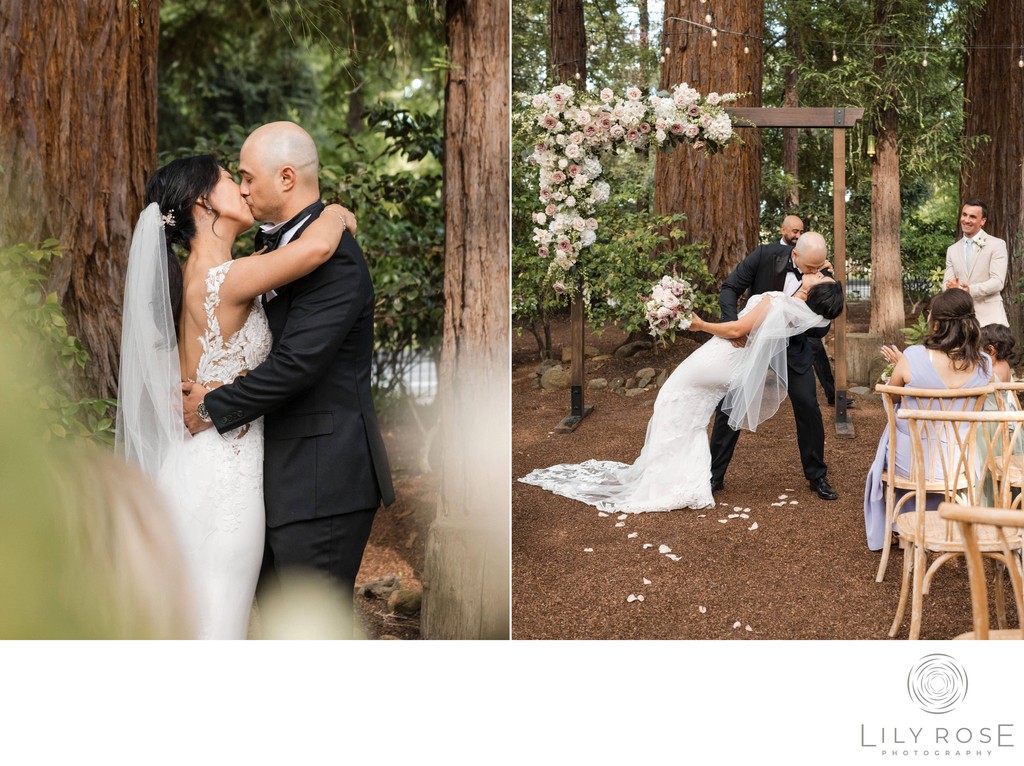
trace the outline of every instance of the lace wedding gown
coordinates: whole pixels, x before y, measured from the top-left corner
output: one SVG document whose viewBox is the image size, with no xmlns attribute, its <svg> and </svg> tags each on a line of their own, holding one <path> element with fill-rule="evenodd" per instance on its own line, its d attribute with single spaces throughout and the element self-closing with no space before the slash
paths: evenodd
<svg viewBox="0 0 1024 766">
<path fill-rule="evenodd" d="M 785 353 L 789 337 L 826 322 L 808 309 L 805 303 L 777 292 L 752 296 L 739 316 L 751 311 L 762 299 L 771 299 L 772 304 L 744 348 L 735 348 L 731 342 L 714 336 L 680 364 L 659 391 L 640 456 L 632 465 L 611 461 L 589 460 L 581 464 L 562 464 L 535 470 L 518 480 L 614 513 L 643 513 L 687 508 L 700 509 L 715 507 L 711 486 L 711 459 L 707 427 L 718 402 L 725 399 L 724 407 L 734 428 L 745 427 L 754 431 L 759 423 L 774 414 L 785 395 L 787 379 Z"/>
<path fill-rule="evenodd" d="M 184 476 L 188 491 L 180 492 L 176 514 L 183 545 L 193 576 L 201 638 L 245 638 L 264 549 L 265 524 L 263 492 L 263 418 L 223 434 L 210 427 L 183 444 L 179 476 Z M 208 327 L 200 340 L 203 350 L 196 372 L 196 382 L 208 388 L 229 382 L 262 362 L 271 350 L 271 334 L 260 300 L 255 300 L 243 325 L 230 339 L 223 339 L 215 312 L 220 304 L 220 288 L 233 263 L 229 261 L 211 269 L 206 276 L 205 314 Z"/>
</svg>

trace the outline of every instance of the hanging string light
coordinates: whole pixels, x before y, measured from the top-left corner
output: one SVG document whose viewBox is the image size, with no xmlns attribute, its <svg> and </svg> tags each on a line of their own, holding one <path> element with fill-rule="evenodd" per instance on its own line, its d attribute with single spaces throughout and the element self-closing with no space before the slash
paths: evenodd
<svg viewBox="0 0 1024 766">
<path fill-rule="evenodd" d="M 1024 49 L 1018 44 L 980 44 L 976 45 L 954 44 L 948 46 L 922 45 L 905 45 L 875 41 L 863 42 L 816 40 L 809 40 L 808 42 L 832 47 L 831 59 L 834 64 L 839 61 L 838 48 L 840 44 L 844 47 L 890 48 L 915 49 L 922 52 L 921 66 L 925 67 L 929 66 L 928 49 L 938 47 L 942 49 L 969 50 L 1011 50 L 1018 49 L 1017 67 L 1024 70 Z M 710 32 L 712 39 L 712 48 L 718 48 L 717 41 L 721 34 L 744 38 L 743 53 L 750 54 L 750 40 L 765 43 L 764 38 L 752 34 L 724 29 L 719 29 L 714 23 L 713 16 L 710 10 L 704 16 L 705 25 L 695 21 L 678 17 L 664 17 L 664 21 L 675 21 L 706 29 Z M 845 62 L 849 59 L 845 49 L 841 58 Z M 666 47 L 666 56 L 671 55 L 671 49 Z M 707 0 L 701 0 L 702 5 Z"/>
</svg>

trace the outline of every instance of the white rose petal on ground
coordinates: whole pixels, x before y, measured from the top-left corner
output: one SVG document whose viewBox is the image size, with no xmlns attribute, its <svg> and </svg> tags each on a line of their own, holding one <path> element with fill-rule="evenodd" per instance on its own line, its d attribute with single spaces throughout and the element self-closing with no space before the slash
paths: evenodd
<svg viewBox="0 0 1024 766">
<path fill-rule="evenodd" d="M 736 513 L 731 513 L 733 514 L 729 514 L 727 518 L 732 519 L 732 518 L 736 518 L 740 516 L 740 514 Z"/>
<path fill-rule="evenodd" d="M 700 514 L 696 517 L 699 518 L 705 518 L 706 516 L 706 514 Z"/>
<path fill-rule="evenodd" d="M 653 544 L 649 543 L 646 543 L 642 545 L 643 549 L 647 549 L 653 547 Z"/>
<path fill-rule="evenodd" d="M 621 521 L 626 519 L 628 518 L 628 514 L 623 513 L 616 518 Z"/>
<path fill-rule="evenodd" d="M 728 523 L 728 519 L 719 519 L 718 522 L 722 524 L 724 524 Z"/>
<path fill-rule="evenodd" d="M 732 625 L 733 629 L 737 629 L 741 627 L 742 625 L 741 621 L 737 621 Z"/>
<path fill-rule="evenodd" d="M 752 510 L 748 507 L 747 508 L 743 508 L 742 511 L 744 513 L 748 513 Z"/>
<path fill-rule="evenodd" d="M 772 505 L 770 506 L 777 507 L 784 506 L 787 504 L 784 502 L 774 502 L 770 504 Z"/>
<path fill-rule="evenodd" d="M 645 598 L 642 594 L 638 594 L 636 597 L 637 601 L 643 602 Z"/>
<path fill-rule="evenodd" d="M 629 533 L 627 537 L 631 539 L 634 538 L 638 537 L 638 532 Z"/>
<path fill-rule="evenodd" d="M 594 551 L 594 549 L 592 548 L 585 548 L 584 547 L 583 552 L 590 553 Z"/>
<path fill-rule="evenodd" d="M 643 578 L 643 581 L 644 585 L 648 585 L 652 584 L 652 581 L 646 578 Z"/>
<path fill-rule="evenodd" d="M 749 518 L 749 514 L 745 513 L 738 514 L 740 518 L 747 519 Z"/>
<path fill-rule="evenodd" d="M 626 523 L 622 522 L 617 522 L 615 525 L 615 527 L 624 527 Z"/>
<path fill-rule="evenodd" d="M 672 549 L 668 546 L 663 544 L 659 546 L 659 553 L 664 554 L 671 553 Z"/>
<path fill-rule="evenodd" d="M 735 512 L 739 512 L 743 509 L 739 508 L 741 507 L 735 506 L 733 508 L 734 513 Z"/>
<path fill-rule="evenodd" d="M 753 531 L 757 529 L 758 529 L 759 526 L 757 522 L 754 522 L 748 529 L 749 531 Z"/>
<path fill-rule="evenodd" d="M 598 515 L 600 517 L 607 517 L 610 515 L 608 514 L 603 512 L 599 512 Z"/>
<path fill-rule="evenodd" d="M 631 603 L 638 600 L 638 597 L 634 594 L 629 594 L 626 599 L 627 603 Z"/>
<path fill-rule="evenodd" d="M 777 499 L 782 500 L 784 500 L 788 498 L 788 495 L 782 494 L 783 495 L 779 495 Z"/>
<path fill-rule="evenodd" d="M 792 500 L 788 502 L 791 505 L 798 505 L 800 501 Z"/>
<path fill-rule="evenodd" d="M 707 607 L 702 605 L 698 607 L 698 611 L 703 614 L 707 613 Z"/>
<path fill-rule="evenodd" d="M 793 492 L 796 490 L 792 489 L 787 489 L 784 491 L 789 492 Z"/>
<path fill-rule="evenodd" d="M 674 561 L 678 561 L 681 560 L 681 557 L 675 554 L 666 554 L 668 558 L 669 558 Z"/>
<path fill-rule="evenodd" d="M 753 629 L 750 625 L 746 625 L 744 629 L 748 632 L 752 632 L 753 630 Z"/>
</svg>

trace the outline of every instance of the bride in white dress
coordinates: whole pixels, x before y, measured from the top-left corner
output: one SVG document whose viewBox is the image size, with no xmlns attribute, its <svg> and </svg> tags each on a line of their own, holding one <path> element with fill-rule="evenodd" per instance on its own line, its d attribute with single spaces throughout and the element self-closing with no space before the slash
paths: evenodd
<svg viewBox="0 0 1024 766">
<path fill-rule="evenodd" d="M 181 380 L 191 380 L 212 388 L 230 382 L 262 362 L 270 352 L 272 340 L 259 296 L 311 272 L 333 254 L 345 229 L 345 208 L 332 205 L 304 231 L 303 236 L 271 253 L 232 260 L 231 248 L 237 236 L 252 226 L 254 217 L 230 175 L 211 155 L 178 159 L 159 169 L 147 183 L 146 205 L 134 232 L 126 277 L 115 449 L 157 481 L 173 512 L 190 571 L 201 638 L 244 638 L 262 561 L 265 529 L 263 497 L 263 419 L 222 435 L 212 428 L 191 437 L 184 428 L 181 412 Z M 180 246 L 188 255 L 183 267 L 175 250 Z"/>
<path fill-rule="evenodd" d="M 842 311 L 842 286 L 818 272 L 804 275 L 800 289 L 793 297 L 775 291 L 752 296 L 736 321 L 709 324 L 694 315 L 690 329 L 715 335 L 678 366 L 659 391 L 640 456 L 633 464 L 593 460 L 578 464 L 563 464 L 533 471 L 519 480 L 610 512 L 641 513 L 689 508 L 698 509 L 714 507 L 711 485 L 711 457 L 706 427 L 720 400 L 734 430 L 744 427 L 752 431 L 776 412 L 787 393 L 787 339 L 816 326 L 824 326 Z M 729 341 L 749 336 L 745 346 L 739 348 Z"/>
</svg>

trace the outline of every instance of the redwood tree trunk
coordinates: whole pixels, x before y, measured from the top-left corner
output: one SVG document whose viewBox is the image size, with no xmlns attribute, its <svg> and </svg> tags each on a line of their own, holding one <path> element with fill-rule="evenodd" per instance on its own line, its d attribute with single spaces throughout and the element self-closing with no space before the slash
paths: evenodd
<svg viewBox="0 0 1024 766">
<path fill-rule="evenodd" d="M 438 391 L 441 403 L 442 462 L 439 512 L 427 540 L 422 628 L 426 638 L 508 637 L 508 555 L 510 445 L 509 366 L 509 126 L 510 118 L 509 0 L 448 0 L 447 7 L 448 70 L 446 90 L 444 174 L 445 227 L 444 333 Z"/>
<path fill-rule="evenodd" d="M 551 0 L 550 7 L 551 53 L 551 61 L 553 84 L 568 83 L 578 90 L 584 90 L 586 81 L 586 41 L 583 0 Z"/>
<path fill-rule="evenodd" d="M 966 58 L 964 136 L 988 135 L 992 140 L 980 144 L 963 166 L 960 188 L 961 204 L 972 197 L 986 201 L 989 212 L 984 230 L 1006 242 L 1009 262 L 1003 296 L 1011 328 L 1019 347 L 1024 339 L 1024 313 L 1021 302 L 1022 256 L 1024 252 L 1024 130 L 1024 72 L 1006 49 L 998 46 L 1020 45 L 1024 37 L 1024 0 L 988 0 L 971 34 L 969 45 L 991 46 L 992 49 L 968 50 Z M 1015 48 L 1011 55 L 1016 56 L 1022 52 Z"/>
<path fill-rule="evenodd" d="M 72 333 L 79 336 L 90 355 L 85 384 L 92 395 L 114 396 L 116 391 L 124 269 L 135 220 L 142 207 L 145 181 L 156 165 L 156 64 L 159 24 L 159 0 L 109 0 L 99 12 L 99 4 L 53 0 L 4 0 L 0 5 L 0 79 L 5 85 L 0 105 L 0 242 L 9 243 L 53 237 L 60 241 L 66 254 L 55 266 L 51 285 L 62 301 Z"/>
<path fill-rule="evenodd" d="M 871 315 L 869 333 L 880 335 L 888 342 L 901 342 L 903 337 L 900 331 L 905 325 L 902 279 L 902 264 L 900 258 L 900 163 L 898 143 L 898 114 L 895 106 L 881 109 L 876 118 L 876 155 L 872 163 Z M 875 49 L 874 70 L 882 83 L 887 82 L 887 50 L 884 29 L 886 15 L 895 4 L 888 0 L 874 0 L 874 21 L 878 44 Z"/>
<path fill-rule="evenodd" d="M 704 241 L 710 243 L 706 256 L 710 271 L 721 281 L 759 243 L 759 222 L 761 139 L 757 129 L 740 130 L 743 146 L 731 146 L 719 155 L 707 159 L 701 151 L 682 144 L 671 152 L 658 152 L 655 174 L 655 211 L 660 214 L 685 213 L 688 219 L 682 224 L 688 241 Z M 680 82 L 687 82 L 705 95 L 709 92 L 749 92 L 753 95 L 743 99 L 737 105 L 760 106 L 763 74 L 763 57 L 742 54 L 743 39 L 720 34 L 718 47 L 713 49 L 708 31 L 691 27 L 671 17 L 690 18 L 692 4 L 686 0 L 665 0 L 662 48 L 671 48 L 661 69 L 660 87 L 665 90 Z M 750 30 L 758 35 L 763 28 L 764 2 L 716 3 L 716 24 L 721 29 Z"/>
<path fill-rule="evenodd" d="M 793 181 L 787 191 L 785 199 L 785 207 L 788 212 L 795 212 L 799 204 L 799 185 L 798 142 L 799 128 L 783 128 L 783 169 L 785 173 L 792 177 Z M 784 68 L 784 89 L 783 106 L 789 108 L 799 107 L 797 86 L 800 56 L 798 35 L 796 31 L 787 31 L 786 39 L 787 45 L 795 59 L 793 65 Z"/>
</svg>

